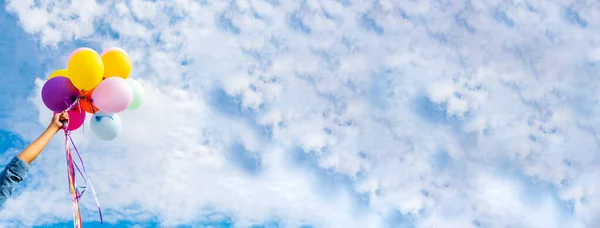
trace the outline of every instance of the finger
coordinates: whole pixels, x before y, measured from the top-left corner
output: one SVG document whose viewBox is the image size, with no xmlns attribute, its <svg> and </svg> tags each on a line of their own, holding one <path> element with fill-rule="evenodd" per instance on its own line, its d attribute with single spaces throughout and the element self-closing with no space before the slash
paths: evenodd
<svg viewBox="0 0 600 228">
<path fill-rule="evenodd" d="M 63 120 L 67 120 L 67 122 L 69 118 L 67 113 L 62 113 L 64 114 L 61 114 L 59 119 L 62 121 Z"/>
</svg>

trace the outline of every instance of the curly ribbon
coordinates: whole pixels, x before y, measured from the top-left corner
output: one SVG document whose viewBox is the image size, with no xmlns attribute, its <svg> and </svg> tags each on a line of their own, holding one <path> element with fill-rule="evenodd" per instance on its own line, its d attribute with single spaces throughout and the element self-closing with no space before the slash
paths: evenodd
<svg viewBox="0 0 600 228">
<path fill-rule="evenodd" d="M 73 204 L 74 227 L 76 228 L 80 228 L 82 227 L 79 204 L 78 203 L 78 193 L 76 188 L 74 187 L 76 183 L 75 182 L 75 177 L 73 167 L 73 163 L 72 156 L 68 142 L 68 132 L 65 127 L 65 148 L 66 152 L 67 170 L 69 186 L 70 191 Z"/>
<path fill-rule="evenodd" d="M 65 146 L 67 166 L 68 179 L 69 185 L 69 189 L 73 203 L 74 227 L 77 228 L 82 228 L 82 219 L 81 215 L 80 210 L 79 200 L 87 188 L 87 184 L 89 183 L 91 189 L 95 199 L 100 217 L 101 224 L 103 224 L 103 219 L 101 209 L 96 194 L 95 190 L 92 184 L 90 179 L 87 174 L 83 160 L 72 138 L 68 129 L 68 123 L 63 121 L 63 130 L 65 134 Z M 76 174 L 75 169 L 80 174 L 84 182 L 84 186 L 77 186 L 76 181 Z M 72 145 L 81 163 L 81 170 L 74 159 L 72 155 L 71 147 Z M 78 98 L 73 104 L 71 104 L 67 110 L 71 110 L 76 105 L 81 105 Z M 80 193 L 79 189 L 83 189 Z"/>
<path fill-rule="evenodd" d="M 82 166 L 83 172 L 82 176 L 86 187 L 83 188 L 88 188 L 87 187 L 88 182 L 94 196 L 95 201 L 97 205 L 98 213 L 99 211 L 100 220 L 101 224 L 103 224 L 103 220 L 101 208 L 98 201 L 96 193 L 90 178 L 87 176 L 87 172 L 82 158 L 72 138 L 68 134 L 67 138 L 68 137 L 80 161 Z M 85 189 L 81 192 L 82 195 L 84 191 L 85 193 Z M 76 165 L 75 161 L 74 164 Z"/>
</svg>

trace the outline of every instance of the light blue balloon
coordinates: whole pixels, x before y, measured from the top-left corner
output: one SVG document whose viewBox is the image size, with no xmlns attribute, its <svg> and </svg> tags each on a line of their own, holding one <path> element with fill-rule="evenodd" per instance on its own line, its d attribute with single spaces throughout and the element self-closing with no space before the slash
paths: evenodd
<svg viewBox="0 0 600 228">
<path fill-rule="evenodd" d="M 119 134 L 121 130 L 121 121 L 118 115 L 113 113 L 109 113 L 100 111 L 93 115 L 90 121 L 90 126 L 93 133 L 101 140 L 107 141 L 115 139 Z"/>
</svg>

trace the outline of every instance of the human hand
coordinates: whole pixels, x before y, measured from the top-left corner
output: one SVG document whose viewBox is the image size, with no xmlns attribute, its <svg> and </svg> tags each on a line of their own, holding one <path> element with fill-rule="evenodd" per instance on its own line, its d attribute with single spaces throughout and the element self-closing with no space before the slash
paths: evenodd
<svg viewBox="0 0 600 228">
<path fill-rule="evenodd" d="M 49 126 L 49 129 L 51 129 L 57 132 L 64 127 L 64 123 L 67 123 L 68 125 L 69 119 L 68 112 L 64 111 L 62 113 L 58 113 L 54 114 L 54 115 L 51 122 Z"/>
</svg>

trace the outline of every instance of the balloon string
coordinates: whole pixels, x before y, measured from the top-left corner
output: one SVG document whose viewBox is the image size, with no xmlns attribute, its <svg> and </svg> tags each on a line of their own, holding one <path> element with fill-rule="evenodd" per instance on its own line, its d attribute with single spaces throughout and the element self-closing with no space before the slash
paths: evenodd
<svg viewBox="0 0 600 228">
<path fill-rule="evenodd" d="M 94 198 L 96 202 L 100 218 L 101 224 L 103 224 L 103 220 L 101 208 L 98 201 L 96 193 L 90 178 L 87 176 L 87 172 L 82 158 L 72 138 L 68 134 L 67 138 L 68 137 L 80 161 L 82 166 L 83 172 L 82 176 L 87 187 L 87 183 L 89 183 L 91 189 L 94 196 Z M 75 161 L 74 164 L 76 164 Z M 86 180 L 87 178 L 87 182 Z"/>
<path fill-rule="evenodd" d="M 79 98 L 76 99 L 73 103 L 69 104 L 67 101 L 67 99 L 71 99 L 69 98 L 65 98 L 65 100 L 64 101 L 67 106 L 67 109 L 63 111 L 68 111 L 72 109 L 74 107 L 79 103 Z"/>
<path fill-rule="evenodd" d="M 68 142 L 66 136 L 65 139 L 65 155 L 67 172 L 68 176 L 69 189 L 70 191 L 71 184 L 72 179 L 71 179 L 69 163 L 68 150 Z M 73 216 L 74 220 L 73 221 L 75 226 L 76 223 L 76 219 L 75 221 L 76 216 L 75 207 L 73 207 Z M 75 199 L 72 198 L 73 202 Z M 70 192 L 71 194 L 72 197 L 72 193 Z"/>
<path fill-rule="evenodd" d="M 94 188 L 89 177 L 87 176 L 87 172 L 82 158 L 72 138 L 68 129 L 68 122 L 63 122 L 63 129 L 65 133 L 65 142 L 67 165 L 69 179 L 70 189 L 73 201 L 74 225 L 76 228 L 82 226 L 82 221 L 79 204 L 79 199 L 85 191 L 87 184 L 89 183 L 93 193 L 100 217 L 101 224 L 103 224 L 103 218 L 101 208 Z M 85 186 L 83 188 L 84 190 L 80 193 L 78 188 L 76 184 L 75 169 L 77 170 L 82 177 L 84 181 Z M 72 157 L 72 153 L 69 143 L 70 142 L 78 157 L 81 164 L 82 171 Z"/>
<path fill-rule="evenodd" d="M 91 99 L 87 99 L 89 100 L 90 107 L 92 111 L 92 114 L 96 114 L 96 110 L 97 111 L 94 107 L 93 102 Z"/>
<path fill-rule="evenodd" d="M 93 102 L 91 98 L 90 100 L 87 96 L 82 96 L 81 99 L 84 99 L 88 101 L 90 109 L 92 110 L 92 114 L 96 114 L 97 111 L 100 111 L 95 109 L 97 108 L 94 108 Z"/>
<path fill-rule="evenodd" d="M 79 173 L 83 178 L 85 186 L 86 184 L 87 186 L 87 182 L 85 177 L 84 176 L 84 175 L 79 168 L 79 166 L 74 161 L 72 162 L 74 166 Z"/>
<path fill-rule="evenodd" d="M 79 109 L 79 115 L 82 120 L 86 120 L 85 119 L 84 113 L 85 114 L 84 112 L 86 112 L 82 110 L 82 107 L 80 102 L 80 98 L 78 98 L 77 101 L 77 105 Z M 82 124 L 82 131 L 85 132 L 85 124 Z"/>
<path fill-rule="evenodd" d="M 78 193 L 75 187 L 76 183 L 74 170 L 73 165 L 72 155 L 68 141 L 68 135 L 67 124 L 64 125 L 65 137 L 65 146 L 67 165 L 68 178 L 69 182 L 69 187 L 73 203 L 74 226 L 76 228 L 81 227 L 82 223 L 81 223 L 79 206 L 78 201 Z"/>
<path fill-rule="evenodd" d="M 80 198 L 83 194 L 85 191 L 87 184 L 86 176 L 82 172 L 76 162 L 71 159 L 72 163 L 79 173 L 83 178 L 84 184 L 84 186 L 79 186 L 79 188 L 83 188 L 84 189 L 80 194 L 78 198 Z M 67 136 L 71 139 L 71 143 L 72 141 L 72 140 L 70 136 Z M 72 157 L 72 152 L 70 152 L 70 153 Z"/>
</svg>

